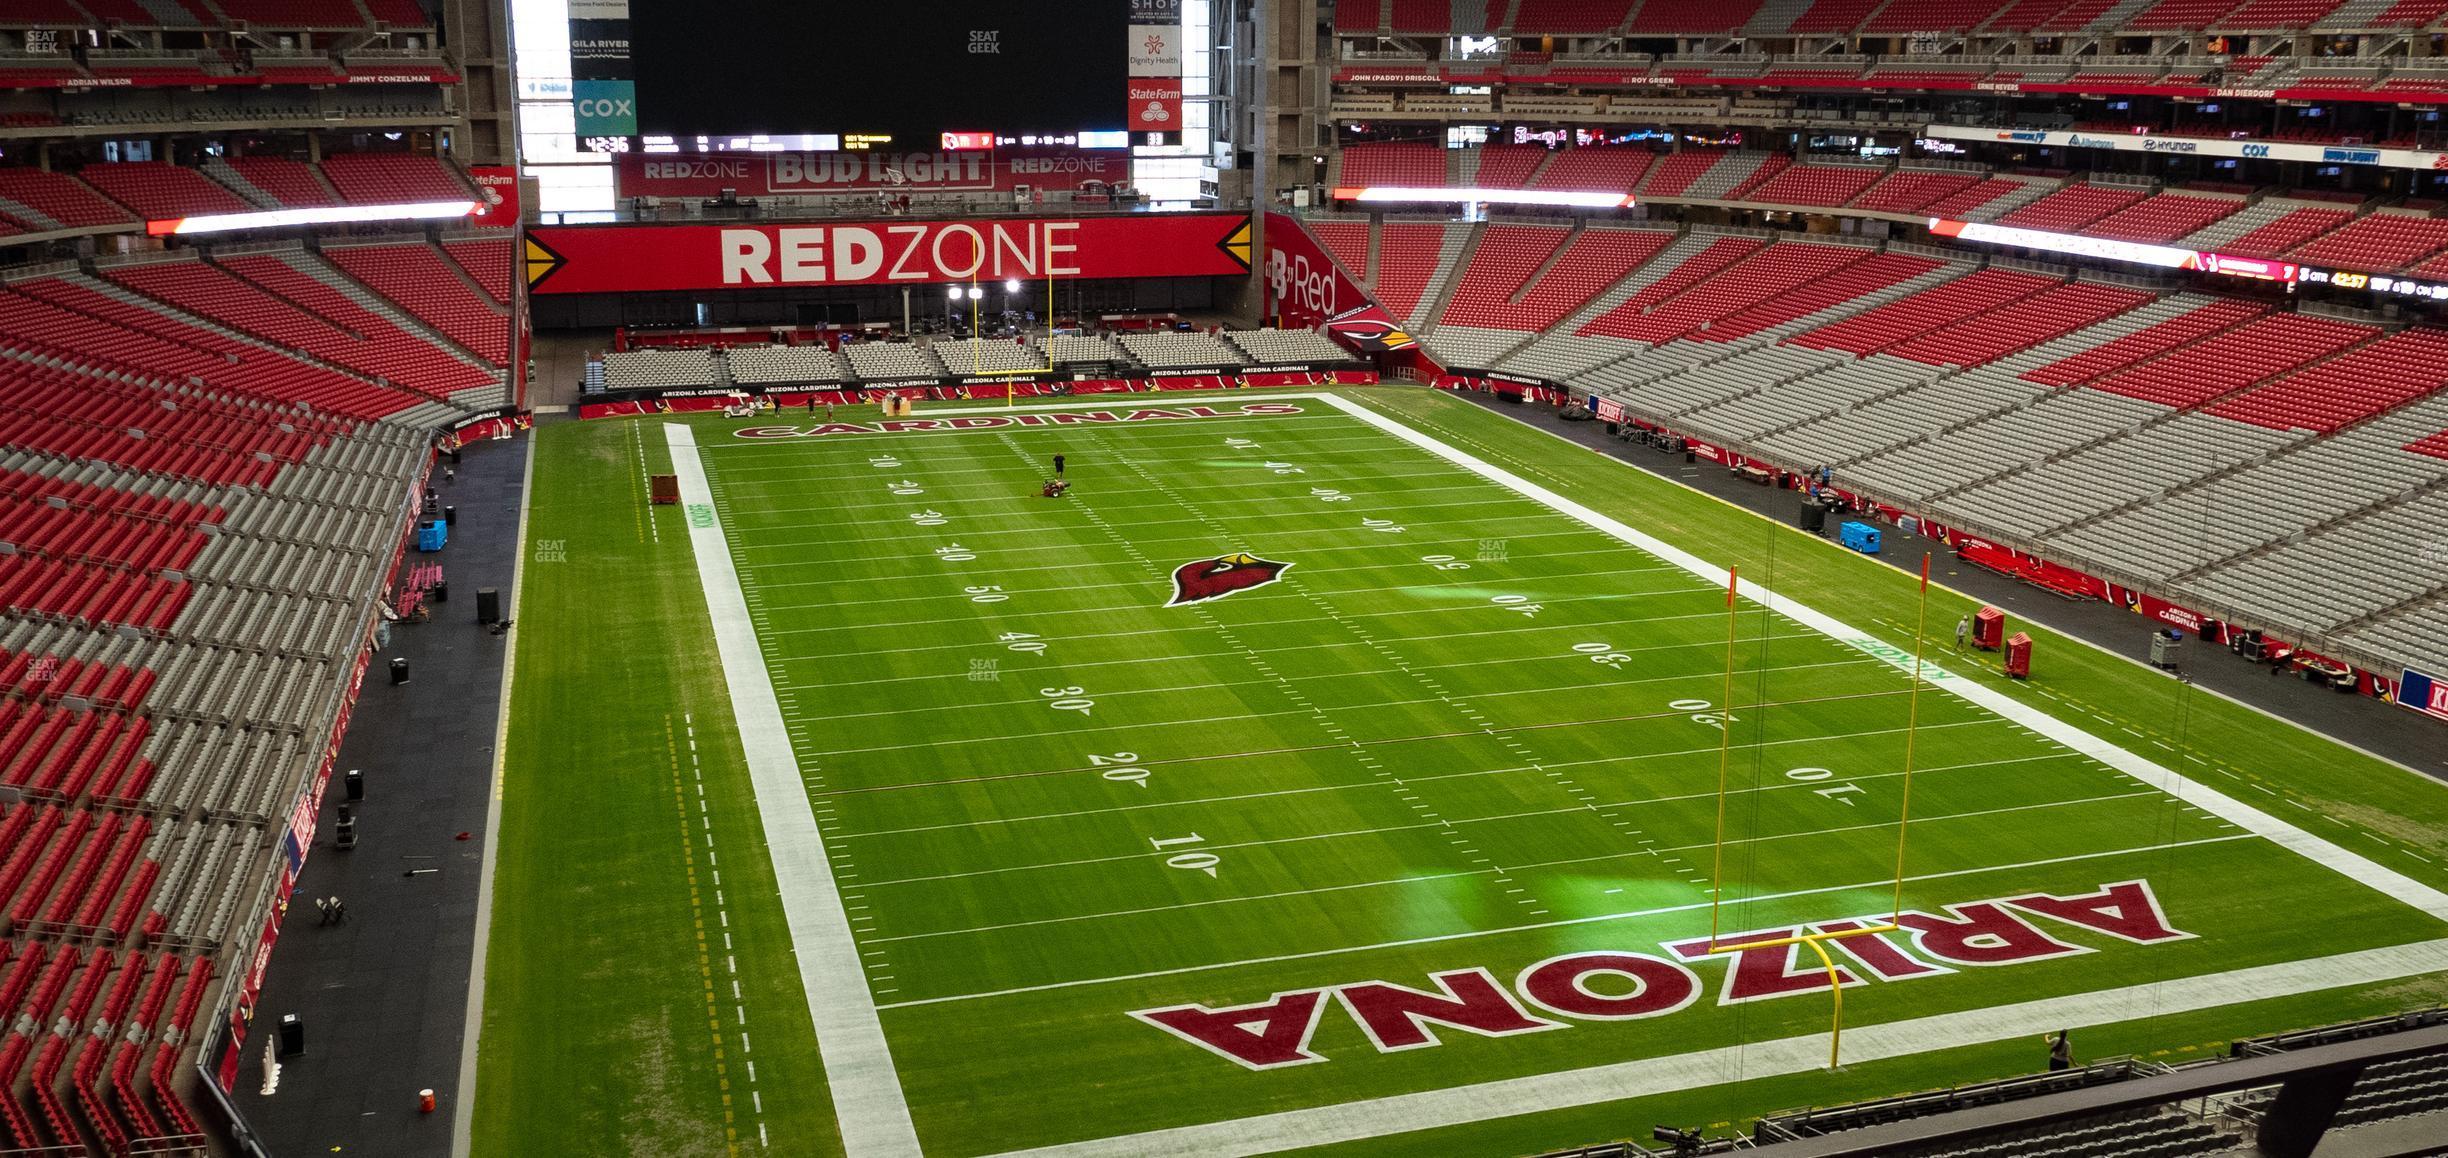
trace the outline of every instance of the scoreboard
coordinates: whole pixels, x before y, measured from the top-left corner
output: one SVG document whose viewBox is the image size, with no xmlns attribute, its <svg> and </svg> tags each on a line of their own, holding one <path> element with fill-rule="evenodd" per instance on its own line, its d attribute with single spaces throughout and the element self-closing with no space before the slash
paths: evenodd
<svg viewBox="0 0 2448 1158">
<path fill-rule="evenodd" d="M 919 0 L 913 3 L 811 3 L 806 0 L 580 0 L 572 4 L 573 82 L 581 138 L 670 136 L 690 145 L 695 137 L 821 136 L 894 151 L 941 148 L 945 133 L 1074 138 L 1084 132 L 1167 132 L 1179 126 L 1181 58 L 1179 0 Z M 595 47 L 616 44 L 623 61 L 607 63 Z"/>
</svg>

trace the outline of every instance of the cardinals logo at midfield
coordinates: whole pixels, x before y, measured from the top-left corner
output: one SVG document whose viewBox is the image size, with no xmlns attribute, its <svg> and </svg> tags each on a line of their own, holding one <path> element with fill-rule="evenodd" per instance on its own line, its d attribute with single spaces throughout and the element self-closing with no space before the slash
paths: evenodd
<svg viewBox="0 0 2448 1158">
<path fill-rule="evenodd" d="M 1173 594 L 1166 606 L 1178 606 L 1217 599 L 1275 582 L 1292 564 L 1265 560 L 1244 552 L 1239 552 L 1182 564 L 1173 573 Z"/>
</svg>

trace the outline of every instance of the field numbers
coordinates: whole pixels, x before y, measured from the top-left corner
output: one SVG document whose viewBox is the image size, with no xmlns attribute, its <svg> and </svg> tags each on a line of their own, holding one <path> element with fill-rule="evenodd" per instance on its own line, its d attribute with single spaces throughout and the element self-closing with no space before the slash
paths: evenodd
<svg viewBox="0 0 2448 1158">
<path fill-rule="evenodd" d="M 1048 701 L 1047 706 L 1055 710 L 1076 711 L 1084 717 L 1090 715 L 1094 701 L 1086 696 L 1083 688 L 1075 686 L 1059 688 L 1040 688 L 1040 695 Z"/>
<path fill-rule="evenodd" d="M 1000 585 L 974 585 L 965 587 L 964 591 L 974 603 L 986 604 L 1003 602 L 1009 598 Z"/>
<path fill-rule="evenodd" d="M 880 469 L 893 469 L 903 464 L 897 458 L 889 455 L 875 456 L 870 459 L 871 466 Z"/>
<path fill-rule="evenodd" d="M 888 484 L 889 492 L 897 496 L 914 496 L 924 493 L 919 484 L 912 480 L 904 480 Z"/>
<path fill-rule="evenodd" d="M 1165 864 L 1169 867 L 1190 871 L 1202 872 L 1211 877 L 1216 877 L 1221 858 L 1210 852 L 1193 852 L 1176 853 L 1166 859 Z M 1195 832 L 1185 836 L 1170 838 L 1150 838 L 1152 846 L 1160 852 L 1173 847 L 1202 844 L 1206 839 Z"/>
<path fill-rule="evenodd" d="M 1007 632 L 1000 635 L 999 639 L 1010 651 L 1034 654 L 1044 652 L 1047 645 L 1036 634 L 1023 632 Z"/>
<path fill-rule="evenodd" d="M 1381 533 L 1402 533 L 1407 529 L 1386 519 L 1370 518 L 1364 517 L 1362 521 L 1363 527 Z"/>
<path fill-rule="evenodd" d="M 1128 783 L 1140 788 L 1146 788 L 1151 774 L 1148 769 L 1136 765 L 1139 758 L 1135 753 L 1120 752 L 1108 755 L 1091 754 L 1087 758 L 1091 767 L 1100 769 L 1100 777 L 1111 782 Z"/>
<path fill-rule="evenodd" d="M 1267 469 L 1278 475 L 1294 475 L 1306 473 L 1303 469 L 1288 463 L 1268 461 L 1262 464 Z"/>
<path fill-rule="evenodd" d="M 1421 561 L 1429 564 L 1435 569 L 1442 571 L 1450 571 L 1470 569 L 1471 564 L 1457 559 L 1455 556 L 1442 554 L 1424 555 Z"/>
<path fill-rule="evenodd" d="M 912 513 L 908 517 L 915 525 L 925 527 L 943 526 L 948 522 L 948 518 L 938 511 L 930 509 Z"/>
<path fill-rule="evenodd" d="M 1667 704 L 1670 710 L 1687 713 L 1693 722 L 1723 730 L 1726 723 L 1740 719 L 1729 712 L 1718 712 L 1711 710 L 1715 707 L 1710 701 L 1697 699 L 1678 699 Z"/>
<path fill-rule="evenodd" d="M 947 562 L 963 562 L 972 561 L 977 558 L 975 553 L 957 544 L 953 544 L 936 548 L 934 554 L 941 560 Z"/>
<path fill-rule="evenodd" d="M 1845 781 L 1812 790 L 1815 794 L 1850 807 L 1856 803 L 1848 797 L 1864 793 L 1864 789 L 1856 782 Z M 1784 774 L 1788 780 L 1804 783 L 1815 783 L 1832 779 L 1835 775 L 1830 769 L 1819 767 L 1805 767 L 1789 770 Z"/>
<path fill-rule="evenodd" d="M 1613 650 L 1611 644 L 1600 642 L 1573 645 L 1572 652 L 1586 656 L 1594 663 L 1620 671 L 1622 666 L 1630 662 L 1630 656 Z"/>
<path fill-rule="evenodd" d="M 1522 614 L 1526 617 L 1533 618 L 1544 609 L 1542 605 L 1532 601 L 1526 596 L 1509 594 L 1490 597 L 1490 603 L 1506 610 Z"/>
<path fill-rule="evenodd" d="M 1326 488 L 1312 488 L 1311 495 L 1321 501 L 1330 503 L 1351 501 L 1351 497 L 1336 489 Z"/>
</svg>

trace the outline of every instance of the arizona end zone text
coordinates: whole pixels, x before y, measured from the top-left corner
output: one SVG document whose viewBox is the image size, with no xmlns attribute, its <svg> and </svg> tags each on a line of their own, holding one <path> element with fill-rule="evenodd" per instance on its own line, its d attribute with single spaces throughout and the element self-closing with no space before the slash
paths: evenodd
<svg viewBox="0 0 2448 1158">
<path fill-rule="evenodd" d="M 1817 962 L 1800 962 L 1796 926 L 1735 932 L 1663 945 L 1669 955 L 1600 949 L 1551 957 L 1521 969 L 1510 989 L 1485 967 L 1431 972 L 1429 990 L 1375 979 L 1278 993 L 1260 1003 L 1231 1006 L 1188 1004 L 1129 1011 L 1129 1016 L 1248 1069 L 1265 1070 L 1329 1060 L 1309 1046 L 1332 996 L 1380 1054 L 1442 1045 L 1435 1026 L 1490 1038 L 1568 1028 L 1572 1022 L 1634 1021 L 1678 1013 L 1700 1000 L 1706 986 L 1691 964 L 1723 964 L 1717 1004 L 1728 1006 L 1825 990 L 1831 977 Z M 1945 976 L 1963 969 L 2007 966 L 2094 953 L 2095 949 L 2060 937 L 2078 930 L 2138 946 L 2186 940 L 2196 936 L 2172 926 L 2148 881 L 2111 882 L 2088 894 L 2061 895 L 2042 892 L 1948 906 L 1941 913 L 1906 911 L 1895 916 L 1913 952 L 1872 933 L 1828 942 L 1844 956 L 1834 981 L 1845 988 Z M 1886 923 L 1885 915 L 1812 923 L 1810 932 L 1844 933 Z"/>
<path fill-rule="evenodd" d="M 1166 421 L 1289 415 L 1305 413 L 1301 406 L 1285 403 L 1251 403 L 1226 412 L 1203 406 L 1125 410 L 1064 411 L 1002 415 L 966 415 L 952 418 L 895 420 L 872 423 L 829 423 L 810 427 L 768 426 L 742 428 L 734 432 L 735 437 L 749 439 L 814 438 L 831 436 L 980 430 L 1101 423 Z"/>
</svg>

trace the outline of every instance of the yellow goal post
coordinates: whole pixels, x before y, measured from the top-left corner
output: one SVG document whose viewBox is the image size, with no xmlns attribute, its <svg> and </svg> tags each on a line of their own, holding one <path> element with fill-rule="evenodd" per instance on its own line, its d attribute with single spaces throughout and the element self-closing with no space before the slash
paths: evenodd
<svg viewBox="0 0 2448 1158">
<path fill-rule="evenodd" d="M 1712 956 L 1801 945 L 1812 949 L 1826 973 L 1833 1002 L 1828 1069 L 1840 1068 L 1843 1021 L 1843 975 L 1826 946 L 1829 941 L 1899 932 L 1914 768 L 1914 752 L 1926 630 L 1931 559 L 1926 553 L 1922 561 L 1912 674 L 1910 682 L 1897 841 L 1890 916 L 1887 921 L 1834 930 L 1810 929 L 1791 936 L 1719 945 L 1724 878 L 1725 822 L 1730 772 L 1734 661 L 1736 647 L 1739 582 L 1738 569 L 1729 568 L 1726 602 L 1728 624 L 1719 776 L 1710 901 L 1711 927 L 1707 953 Z"/>
</svg>

